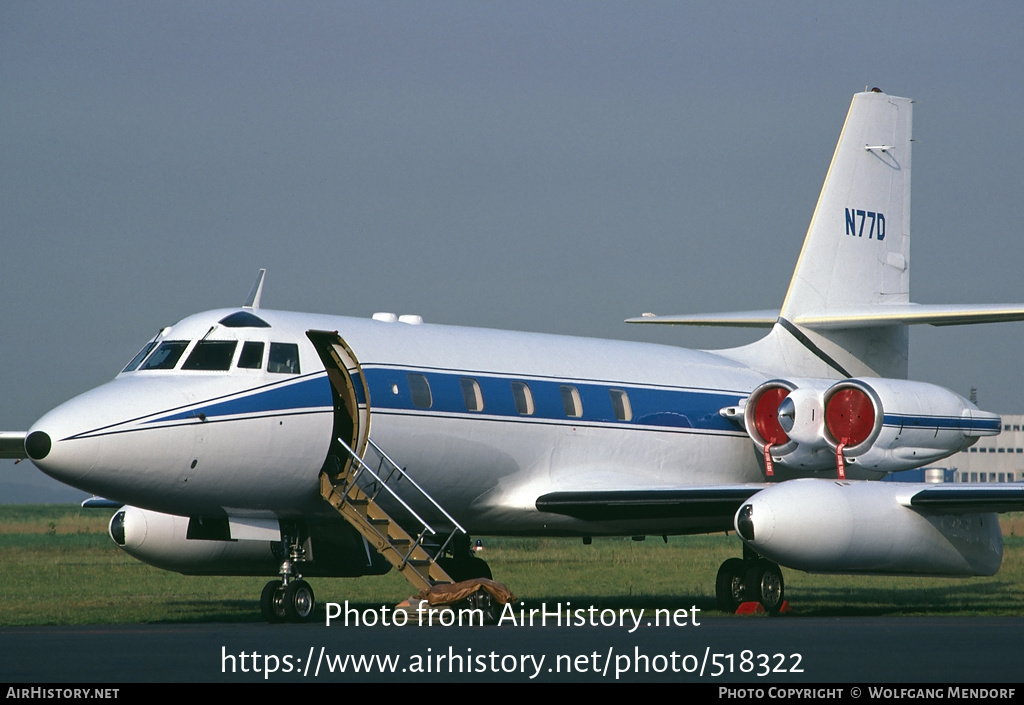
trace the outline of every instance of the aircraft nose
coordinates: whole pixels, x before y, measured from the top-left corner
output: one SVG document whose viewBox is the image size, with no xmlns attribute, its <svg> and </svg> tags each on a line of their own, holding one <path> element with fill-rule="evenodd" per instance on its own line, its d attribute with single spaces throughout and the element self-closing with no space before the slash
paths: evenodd
<svg viewBox="0 0 1024 705">
<path fill-rule="evenodd" d="M 25 445 L 27 455 L 38 468 L 55 479 L 73 486 L 78 486 L 79 481 L 86 476 L 95 464 L 101 442 L 100 438 L 87 438 L 81 439 L 67 438 L 59 433 L 61 425 L 50 420 L 53 411 L 37 423 L 37 427 L 27 435 Z"/>
<path fill-rule="evenodd" d="M 177 478 L 169 473 L 183 464 L 187 469 L 195 441 L 195 433 L 188 422 L 162 426 L 150 423 L 155 416 L 182 408 L 189 400 L 184 392 L 160 378 L 116 379 L 76 397 L 51 410 L 31 427 L 25 441 L 26 454 L 41 471 L 61 482 L 98 495 L 121 499 L 124 494 L 166 491 L 166 483 L 174 483 Z M 153 489 L 154 484 L 167 481 L 160 489 Z"/>
</svg>

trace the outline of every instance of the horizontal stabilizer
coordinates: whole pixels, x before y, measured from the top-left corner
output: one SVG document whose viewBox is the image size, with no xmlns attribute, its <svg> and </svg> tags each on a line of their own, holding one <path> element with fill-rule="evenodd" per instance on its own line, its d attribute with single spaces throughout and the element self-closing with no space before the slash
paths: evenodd
<svg viewBox="0 0 1024 705">
<path fill-rule="evenodd" d="M 708 314 L 689 314 L 660 316 L 652 314 L 643 314 L 642 316 L 626 319 L 625 323 L 708 326 L 752 328 L 771 328 L 776 322 L 778 318 L 778 310 L 764 310 L 760 311 L 749 311 Z"/>
<path fill-rule="evenodd" d="M 864 328 L 886 326 L 925 324 L 940 326 L 1019 321 L 1024 320 L 1024 304 L 948 305 L 927 305 L 908 303 L 836 309 L 826 312 L 808 312 L 795 317 L 791 323 L 816 330 Z M 770 328 L 778 319 L 778 311 L 767 310 L 709 314 L 690 314 L 658 316 L 650 314 L 627 319 L 626 323 L 636 323 L 754 328 Z"/>
<path fill-rule="evenodd" d="M 813 329 L 837 329 L 899 325 L 929 324 L 936 326 L 1004 322 L 1024 320 L 1024 304 L 954 305 L 926 305 L 907 303 L 909 304 L 876 306 L 857 309 L 840 309 L 816 316 L 813 312 L 796 317 L 794 323 Z"/>
</svg>

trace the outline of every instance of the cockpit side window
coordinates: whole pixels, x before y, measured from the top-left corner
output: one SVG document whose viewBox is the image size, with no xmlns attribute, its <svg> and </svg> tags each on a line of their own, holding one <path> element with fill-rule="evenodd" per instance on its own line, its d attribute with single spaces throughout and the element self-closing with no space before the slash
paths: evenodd
<svg viewBox="0 0 1024 705">
<path fill-rule="evenodd" d="M 189 344 L 190 341 L 166 341 L 159 346 L 145 362 L 139 370 L 162 370 L 173 369 Z"/>
<path fill-rule="evenodd" d="M 139 352 L 128 364 L 121 372 L 130 372 L 136 370 L 145 358 L 156 346 L 156 341 L 151 341 L 144 346 Z"/>
<path fill-rule="evenodd" d="M 300 374 L 298 351 L 298 345 L 293 343 L 277 343 L 271 342 L 267 371 L 273 373 Z"/>
<path fill-rule="evenodd" d="M 264 347 L 264 342 L 248 341 L 243 344 L 242 351 L 239 358 L 237 367 L 244 369 L 260 369 L 262 366 Z"/>
<path fill-rule="evenodd" d="M 229 369 L 238 341 L 221 341 L 201 340 L 196 345 L 182 366 L 182 370 L 196 370 L 225 371 Z"/>
</svg>

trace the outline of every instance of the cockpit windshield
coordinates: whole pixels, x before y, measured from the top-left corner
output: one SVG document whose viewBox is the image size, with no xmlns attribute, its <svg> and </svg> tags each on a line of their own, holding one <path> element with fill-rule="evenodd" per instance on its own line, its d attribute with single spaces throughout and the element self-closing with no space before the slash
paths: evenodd
<svg viewBox="0 0 1024 705">
<path fill-rule="evenodd" d="M 183 353 L 188 346 L 190 341 L 167 341 L 159 345 L 157 349 L 145 362 L 139 370 L 166 370 L 174 368 Z"/>
<path fill-rule="evenodd" d="M 139 352 L 128 364 L 121 372 L 130 372 L 136 370 L 141 363 L 149 353 L 156 345 L 156 341 L 151 341 L 144 346 Z"/>
<path fill-rule="evenodd" d="M 217 371 L 226 372 L 230 370 L 240 343 L 242 348 L 234 367 L 243 370 L 264 370 L 273 374 L 300 374 L 299 349 L 298 344 L 273 342 L 269 344 L 269 355 L 265 358 L 266 343 L 262 341 L 214 340 L 201 339 L 189 350 L 192 340 L 170 340 L 159 343 L 155 341 L 149 342 L 121 372 L 125 373 L 139 371 L 176 369 L 186 351 L 190 351 L 179 369 L 183 371 Z"/>
<path fill-rule="evenodd" d="M 220 341 L 200 340 L 182 366 L 182 370 L 204 370 L 225 371 L 229 369 L 238 341 Z"/>
</svg>

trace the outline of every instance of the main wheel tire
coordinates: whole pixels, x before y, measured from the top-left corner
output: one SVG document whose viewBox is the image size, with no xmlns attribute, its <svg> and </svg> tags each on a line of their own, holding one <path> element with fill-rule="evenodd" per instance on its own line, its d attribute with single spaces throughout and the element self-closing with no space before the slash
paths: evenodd
<svg viewBox="0 0 1024 705">
<path fill-rule="evenodd" d="M 746 600 L 745 579 L 747 567 L 743 560 L 738 558 L 732 558 L 725 561 L 719 569 L 716 579 L 716 596 L 719 609 L 729 613 L 735 613 L 740 604 Z"/>
<path fill-rule="evenodd" d="M 781 609 L 784 599 L 784 582 L 780 568 L 775 564 L 766 560 L 758 559 L 749 566 L 744 579 L 747 600 L 759 602 L 768 613 L 778 613 Z"/>
<path fill-rule="evenodd" d="M 288 620 L 292 622 L 308 622 L 312 617 L 315 606 L 315 597 L 311 586 L 304 580 L 297 580 L 289 583 L 284 590 L 283 597 L 284 609 Z"/>
<path fill-rule="evenodd" d="M 474 556 L 470 556 L 464 559 L 457 559 L 449 557 L 438 559 L 438 563 L 455 582 L 459 582 L 479 578 L 492 579 L 492 574 L 488 565 L 485 561 Z"/>
<path fill-rule="evenodd" d="M 280 623 L 286 621 L 287 617 L 284 600 L 284 590 L 282 580 L 275 580 L 267 583 L 262 592 L 260 601 L 261 613 L 265 620 L 270 623 Z"/>
<path fill-rule="evenodd" d="M 500 609 L 498 603 L 490 594 L 483 590 L 479 590 L 465 599 L 466 608 L 472 610 L 480 610 L 482 617 L 482 621 L 484 625 L 494 625 L 498 623 L 500 613 Z"/>
</svg>

